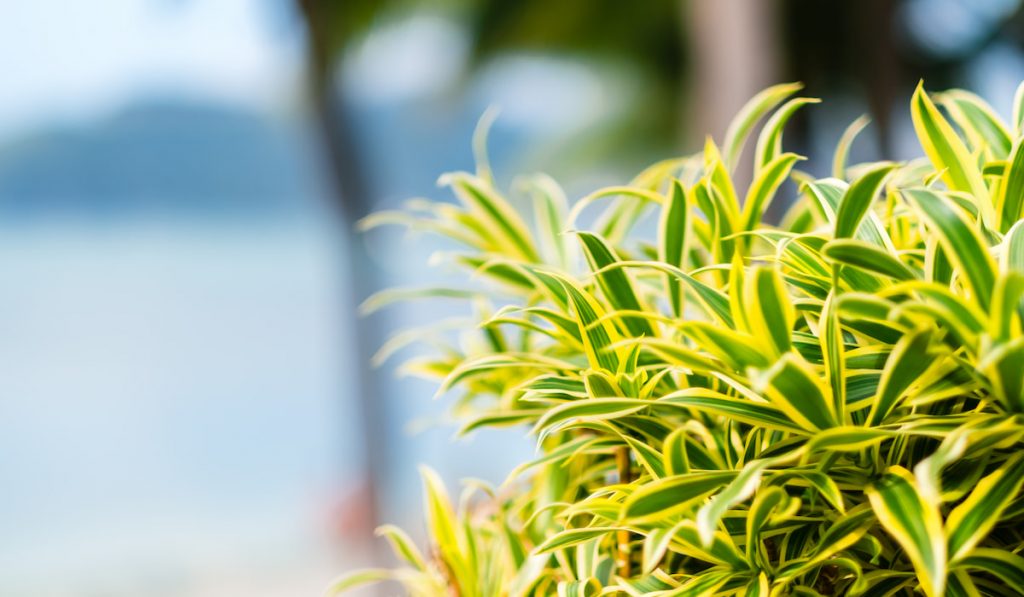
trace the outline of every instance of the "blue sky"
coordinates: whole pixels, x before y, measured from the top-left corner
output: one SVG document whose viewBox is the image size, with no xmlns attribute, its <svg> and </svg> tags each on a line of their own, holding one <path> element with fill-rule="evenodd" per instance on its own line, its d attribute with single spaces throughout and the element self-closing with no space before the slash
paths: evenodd
<svg viewBox="0 0 1024 597">
<path fill-rule="evenodd" d="M 69 2 L 57 0 L 10 3 L 0 21 L 0 74 L 4 91 L 0 96 L 0 137 L 7 137 L 47 122 L 88 119 L 101 115 L 140 95 L 172 92 L 178 95 L 194 95 L 263 108 L 270 104 L 290 105 L 301 85 L 303 50 L 299 24 L 289 17 L 289 4 L 281 0 L 98 0 L 94 2 Z"/>
</svg>

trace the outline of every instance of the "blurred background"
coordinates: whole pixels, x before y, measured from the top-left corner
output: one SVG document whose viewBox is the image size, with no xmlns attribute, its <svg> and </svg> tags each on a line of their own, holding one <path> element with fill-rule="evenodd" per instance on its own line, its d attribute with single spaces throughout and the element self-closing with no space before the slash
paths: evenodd
<svg viewBox="0 0 1024 597">
<path fill-rule="evenodd" d="M 721 138 L 728 120 L 749 96 L 770 83 L 799 79 L 825 104 L 806 108 L 787 130 L 786 148 L 811 156 L 807 170 L 826 175 L 832 146 L 853 118 L 868 112 L 874 121 L 854 147 L 854 160 L 918 154 L 906 105 L 920 77 L 934 90 L 960 85 L 981 94 L 1004 116 L 1024 72 L 1020 0 L 865 0 L 827 3 L 805 0 L 540 1 L 536 0 L 104 0 L 88 3 L 8 1 L 0 13 L 0 533 L 0 596 L 317 596 L 331 578 L 353 567 L 388 561 L 371 533 L 378 522 L 396 522 L 421 535 L 418 463 L 437 467 L 453 487 L 460 477 L 498 481 L 533 448 L 522 431 L 487 432 L 452 443 L 454 428 L 430 383 L 393 377 L 393 364 L 372 371 L 369 356 L 396 329 L 457 314 L 461 306 L 421 303 L 358 319 L 355 306 L 376 288 L 435 284 L 439 274 L 423 266 L 436 241 L 384 230 L 365 237 L 352 233 L 356 218 L 415 196 L 447 198 L 434 184 L 440 172 L 473 168 L 470 140 L 475 122 L 489 105 L 501 108 L 489 145 L 499 184 L 507 185 L 516 174 L 544 170 L 562 180 L 573 199 L 600 185 L 625 182 L 648 162 L 699 148 L 705 133 Z"/>
</svg>

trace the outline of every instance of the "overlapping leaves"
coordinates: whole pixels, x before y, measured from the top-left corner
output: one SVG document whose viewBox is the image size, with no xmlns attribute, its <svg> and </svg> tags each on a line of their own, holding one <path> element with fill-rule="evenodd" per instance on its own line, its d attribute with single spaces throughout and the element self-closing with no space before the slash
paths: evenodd
<svg viewBox="0 0 1024 597">
<path fill-rule="evenodd" d="M 812 180 L 792 169 L 803 158 L 783 150 L 782 129 L 794 112 L 816 101 L 792 97 L 799 85 L 781 85 L 762 92 L 741 111 L 720 148 L 709 140 L 702 153 L 653 165 L 627 185 L 598 191 L 569 207 L 557 183 L 542 175 L 522 181 L 533 201 L 532 218 L 495 190 L 488 170 L 446 176 L 460 204 L 413 202 L 409 211 L 375 215 L 367 225 L 398 222 L 449 237 L 465 247 L 450 259 L 487 287 L 414 290 L 404 296 L 465 298 L 477 306 L 476 338 L 459 344 L 433 328 L 403 333 L 387 352 L 423 338 L 437 347 L 435 355 L 406 365 L 411 372 L 440 378 L 444 390 L 459 391 L 466 432 L 493 425 L 522 425 L 536 435 L 540 452 L 494 491 L 471 487 L 455 509 L 434 475 L 426 472 L 430 550 L 422 554 L 399 530 L 384 528 L 406 567 L 346 577 L 335 589 L 390 577 L 415 595 L 564 595 L 995 595 L 1024 594 L 1024 461 L 1019 454 L 1024 438 L 1024 154 L 1020 93 L 1009 125 L 972 93 L 915 91 L 910 110 L 925 158 L 905 163 L 846 164 L 850 144 L 865 121 L 855 122 L 839 142 L 831 178 Z M 746 144 L 755 152 L 753 182 L 747 190 L 736 189 L 731 175 Z M 764 221 L 766 208 L 784 202 L 789 210 L 777 224 Z M 642 233 L 645 218 L 657 223 L 656 239 Z M 375 309 L 403 293 L 370 300 Z"/>
</svg>

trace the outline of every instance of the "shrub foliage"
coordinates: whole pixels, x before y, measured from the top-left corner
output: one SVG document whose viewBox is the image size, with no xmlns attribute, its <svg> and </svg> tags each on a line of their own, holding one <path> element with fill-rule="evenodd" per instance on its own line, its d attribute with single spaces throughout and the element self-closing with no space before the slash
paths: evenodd
<svg viewBox="0 0 1024 597">
<path fill-rule="evenodd" d="M 470 484 L 455 507 L 434 473 L 424 470 L 429 548 L 422 552 L 398 528 L 382 527 L 403 566 L 345 576 L 332 592 L 373 580 L 397 579 L 411 595 L 508 596 L 533 595 L 994 595 L 1024 594 L 1024 334 L 1024 186 L 1023 93 L 1018 91 L 1011 123 L 1005 123 L 980 98 L 963 91 L 912 95 L 911 114 L 925 157 L 909 161 L 847 165 L 848 149 L 865 121 L 854 122 L 837 144 L 831 177 L 815 179 L 795 169 L 803 157 L 783 150 L 783 127 L 796 110 L 816 100 L 792 97 L 801 87 L 790 84 L 765 89 L 744 107 L 719 145 L 709 139 L 701 153 L 652 165 L 627 185 L 602 189 L 569 206 L 557 183 L 543 175 L 525 179 L 533 209 L 518 210 L 496 189 L 485 158 L 476 172 L 445 175 L 459 203 L 413 202 L 406 211 L 374 214 L 364 226 L 399 223 L 454 239 L 463 247 L 445 260 L 466 270 L 467 287 L 387 291 L 366 303 L 370 311 L 398 299 L 437 297 L 467 299 L 475 314 L 455 342 L 431 329 L 401 334 L 384 351 L 424 338 L 437 346 L 429 358 L 408 362 L 407 371 L 441 379 L 441 391 L 460 394 L 455 409 L 465 420 L 464 432 L 492 426 L 529 426 L 539 451 L 497 490 Z M 737 189 L 732 176 L 748 138 L 753 142 L 753 178 L 749 189 Z M 763 219 L 772 204 L 783 215 L 776 224 Z"/>
</svg>

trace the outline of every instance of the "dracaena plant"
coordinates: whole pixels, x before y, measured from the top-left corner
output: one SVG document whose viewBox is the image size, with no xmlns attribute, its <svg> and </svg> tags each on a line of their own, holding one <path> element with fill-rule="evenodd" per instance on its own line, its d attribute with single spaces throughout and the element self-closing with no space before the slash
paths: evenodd
<svg viewBox="0 0 1024 597">
<path fill-rule="evenodd" d="M 719 145 L 709 139 L 701 153 L 655 164 L 625 185 L 602 189 L 570 205 L 556 183 L 543 175 L 524 180 L 533 208 L 519 211 L 496 188 L 484 158 L 476 171 L 445 176 L 459 203 L 413 202 L 408 210 L 372 215 L 365 226 L 397 223 L 449 237 L 464 246 L 446 260 L 465 271 L 466 287 L 386 292 L 366 304 L 371 311 L 397 299 L 433 297 L 464 299 L 476 310 L 456 343 L 430 330 L 403 334 L 384 350 L 424 337 L 437 347 L 428 358 L 407 363 L 406 370 L 439 379 L 442 391 L 459 395 L 456 407 L 468 433 L 486 426 L 525 426 L 535 435 L 540 454 L 495 490 L 471 484 L 455 508 L 435 474 L 425 471 L 429 546 L 421 551 L 398 528 L 382 528 L 403 563 L 397 569 L 363 571 L 337 581 L 332 592 L 380 579 L 398 580 L 411 595 L 507 596 L 534 595 L 1024 595 L 1024 339 L 1024 224 L 1024 92 L 1018 93 L 1010 123 L 970 92 L 914 93 L 909 110 L 925 156 L 917 160 L 847 165 L 848 149 L 865 121 L 855 121 L 838 142 L 830 178 L 815 179 L 794 169 L 803 157 L 783 151 L 783 127 L 796 110 L 816 100 L 793 97 L 799 85 L 781 85 L 764 90 L 744 107 Z M 753 141 L 753 183 L 739 190 L 731 178 L 748 138 Z M 786 210 L 777 223 L 763 218 L 772 203 Z"/>
</svg>

